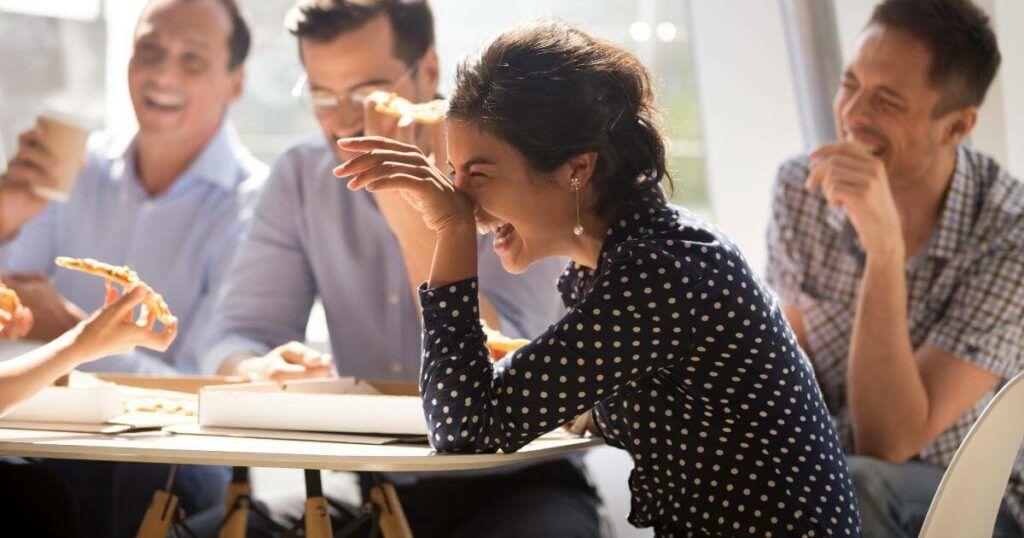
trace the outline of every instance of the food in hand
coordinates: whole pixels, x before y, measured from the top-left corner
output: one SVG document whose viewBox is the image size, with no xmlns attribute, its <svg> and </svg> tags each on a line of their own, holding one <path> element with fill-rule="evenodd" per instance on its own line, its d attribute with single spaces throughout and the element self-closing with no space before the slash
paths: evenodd
<svg viewBox="0 0 1024 538">
<path fill-rule="evenodd" d="M 144 284 L 136 272 L 126 266 L 115 266 L 87 258 L 82 259 L 65 257 L 57 257 L 55 263 L 59 266 L 69 269 L 83 272 L 104 278 L 109 282 L 115 282 L 121 284 L 126 290 L 134 286 Z M 147 311 L 153 313 L 158 321 L 165 325 L 171 324 L 175 319 L 163 297 L 152 291 L 144 302 Z"/>
<path fill-rule="evenodd" d="M 376 111 L 399 119 L 399 126 L 406 126 L 412 123 L 418 123 L 430 125 L 436 124 L 443 119 L 448 107 L 447 101 L 439 99 L 424 103 L 413 103 L 393 93 L 382 91 L 374 91 L 366 98 L 375 104 Z"/>
<path fill-rule="evenodd" d="M 0 310 L 2 310 L 12 314 L 21 307 L 21 303 L 17 294 L 12 290 L 0 284 Z"/>
<path fill-rule="evenodd" d="M 506 336 L 497 331 L 490 328 L 485 324 L 483 324 L 483 329 L 487 339 L 486 345 L 489 351 L 492 360 L 497 361 L 512 353 L 531 342 L 525 339 L 513 339 Z"/>
</svg>

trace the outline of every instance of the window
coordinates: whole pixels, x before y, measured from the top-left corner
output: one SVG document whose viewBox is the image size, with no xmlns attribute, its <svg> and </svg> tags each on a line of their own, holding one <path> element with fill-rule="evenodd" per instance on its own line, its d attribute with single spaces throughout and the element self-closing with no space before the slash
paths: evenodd
<svg viewBox="0 0 1024 538">
<path fill-rule="evenodd" d="M 547 15 L 558 16 L 636 53 L 653 72 L 665 117 L 670 144 L 670 167 L 675 183 L 674 200 L 697 210 L 707 210 L 708 200 L 688 27 L 689 0 L 638 0 L 631 2 L 612 0 L 526 0 L 500 4 L 501 15 L 495 14 L 499 4 L 445 0 L 434 0 L 439 52 L 447 87 L 459 61 L 468 54 L 474 53 L 491 37 L 511 25 Z M 38 9 L 20 13 L 3 10 L 25 0 L 0 0 L 0 32 L 6 37 L 0 48 L 0 88 L 2 143 L 12 153 L 17 133 L 32 125 L 36 114 L 48 106 L 70 108 L 112 126 L 131 125 L 130 104 L 117 102 L 127 98 L 123 72 L 130 42 L 126 34 L 134 25 L 122 20 L 144 4 L 134 0 L 118 5 L 125 8 L 113 14 L 109 1 L 104 16 L 99 16 L 98 2 L 65 2 L 81 7 L 67 13 L 87 20 L 55 19 L 37 15 L 52 13 L 59 0 L 32 0 Z M 232 109 L 231 117 L 245 144 L 267 164 L 298 140 L 319 133 L 313 118 L 290 95 L 291 87 L 301 71 L 295 39 L 283 29 L 283 19 L 294 0 L 244 1 L 252 23 L 254 38 L 243 97 Z"/>
<path fill-rule="evenodd" d="M 0 148 L 7 152 L 0 161 L 4 163 L 16 149 L 17 134 L 33 125 L 37 114 L 47 108 L 58 108 L 75 110 L 87 119 L 97 122 L 104 116 L 106 59 L 103 45 L 106 39 L 106 26 L 102 19 L 82 20 L 59 19 L 2 11 L 4 4 L 0 2 L 0 35 L 4 36 L 0 50 Z"/>
<path fill-rule="evenodd" d="M 489 3 L 442 0 L 433 2 L 437 27 L 438 50 L 443 70 L 451 75 L 464 56 L 476 53 L 487 40 L 512 25 L 526 22 L 542 16 L 555 16 L 580 26 L 590 33 L 624 47 L 636 54 L 651 71 L 665 116 L 666 133 L 670 140 L 670 171 L 674 180 L 674 201 L 699 211 L 706 212 L 709 204 L 704 171 L 697 97 L 688 28 L 689 0 L 559 0 L 520 0 L 516 2 Z"/>
</svg>

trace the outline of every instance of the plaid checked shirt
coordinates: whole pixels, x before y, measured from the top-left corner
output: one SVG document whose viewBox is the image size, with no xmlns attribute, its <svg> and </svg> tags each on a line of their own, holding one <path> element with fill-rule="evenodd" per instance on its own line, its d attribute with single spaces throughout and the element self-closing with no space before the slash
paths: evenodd
<svg viewBox="0 0 1024 538">
<path fill-rule="evenodd" d="M 959 148 L 955 171 L 936 230 L 920 253 L 906 264 L 910 337 L 915 349 L 927 343 L 1000 376 L 998 386 L 918 454 L 919 461 L 946 468 L 968 431 L 999 387 L 1024 369 L 1024 185 L 1008 175 L 991 158 L 963 147 Z M 767 280 L 783 301 L 797 305 L 801 310 L 811 356 L 824 395 L 847 452 L 852 452 L 852 427 L 846 392 L 846 369 L 865 254 L 852 226 L 841 209 L 828 206 L 822 194 L 808 192 L 804 187 L 810 160 L 805 155 L 782 164 L 773 192 L 773 214 L 768 233 L 769 257 Z M 1017 520 L 1024 524 L 1024 458 L 1017 456 L 1005 497 Z"/>
</svg>

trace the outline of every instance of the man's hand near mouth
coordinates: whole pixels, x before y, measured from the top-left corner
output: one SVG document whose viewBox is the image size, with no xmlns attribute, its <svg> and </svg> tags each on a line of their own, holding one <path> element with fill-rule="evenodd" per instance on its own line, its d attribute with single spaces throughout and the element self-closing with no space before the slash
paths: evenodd
<svg viewBox="0 0 1024 538">
<path fill-rule="evenodd" d="M 904 260 L 905 252 L 900 219 L 884 164 L 875 154 L 880 150 L 856 141 L 841 141 L 823 145 L 811 153 L 812 162 L 806 188 L 812 192 L 820 190 L 830 205 L 842 208 L 848 216 L 869 259 L 897 259 L 901 265 Z"/>
</svg>

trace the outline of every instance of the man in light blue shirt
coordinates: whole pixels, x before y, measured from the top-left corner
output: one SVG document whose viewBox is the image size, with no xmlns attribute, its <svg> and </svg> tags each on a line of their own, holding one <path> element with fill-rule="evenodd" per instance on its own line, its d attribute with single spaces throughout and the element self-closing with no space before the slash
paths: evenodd
<svg viewBox="0 0 1024 538">
<path fill-rule="evenodd" d="M 337 374 L 366 378 L 415 380 L 419 374 L 421 325 L 414 288 L 426 280 L 434 249 L 434 236 L 417 212 L 396 193 L 351 192 L 331 171 L 350 157 L 336 148 L 335 140 L 364 132 L 412 141 L 445 164 L 443 126 L 402 128 L 358 99 L 375 90 L 393 92 L 416 103 L 434 98 L 439 77 L 430 6 L 422 0 L 356 2 L 299 0 L 289 15 L 288 28 L 298 39 L 313 109 L 324 135 L 290 148 L 273 167 L 249 232 L 240 249 L 215 312 L 201 372 L 246 375 L 270 380 Z M 456 476 L 392 476 L 415 536 L 596 536 L 598 532 L 597 499 L 582 470 L 566 459 L 503 470 L 499 474 L 461 473 Z M 556 290 L 556 280 L 566 263 L 555 260 L 537 264 L 519 276 L 505 272 L 492 248 L 490 235 L 478 243 L 482 315 L 510 336 L 539 335 L 564 312 Z M 310 309 L 319 295 L 327 317 L 334 360 L 302 345 Z M 301 493 L 297 499 L 276 498 L 269 507 L 283 524 L 302 514 Z M 344 497 L 344 478 L 328 474 L 324 490 L 331 499 Z M 467 499 L 440 511 L 435 507 L 454 489 Z"/>
<path fill-rule="evenodd" d="M 250 33 L 234 0 L 154 0 L 145 7 L 135 32 L 133 51 L 128 70 L 129 89 L 139 129 L 128 141 L 97 134 L 91 142 L 87 162 L 68 201 L 50 204 L 28 223 L 0 227 L 4 248 L 4 271 L 4 279 L 16 289 L 35 316 L 34 337 L 54 337 L 75 324 L 83 313 L 102 304 L 103 280 L 54 268 L 52 259 L 58 255 L 92 257 L 109 263 L 130 265 L 163 296 L 180 321 L 178 341 L 165 353 L 114 357 L 95 362 L 96 369 L 153 374 L 196 373 L 200 332 L 210 320 L 210 304 L 221 286 L 234 251 L 244 231 L 266 170 L 241 147 L 226 120 L 227 109 L 242 92 L 245 58 L 249 49 Z M 46 460 L 36 463 L 56 472 L 76 495 L 80 536 L 134 536 L 154 492 L 166 482 L 169 466 L 147 464 Z M 52 184 L 54 157 L 41 145 L 41 132 L 25 132 L 0 188 L 0 211 L 23 218 L 38 209 L 38 204 L 25 204 L 32 184 Z M 173 490 L 186 512 L 194 513 L 222 503 L 228 477 L 226 469 L 186 466 L 179 469 Z M 13 203 L 24 210 L 6 212 Z"/>
<path fill-rule="evenodd" d="M 261 165 L 238 142 L 231 126 L 223 125 L 186 170 L 160 196 L 149 197 L 134 165 L 137 142 L 114 142 L 101 135 L 93 137 L 87 165 L 67 203 L 53 203 L 23 228 L 16 238 L 5 247 L 4 273 L 41 273 L 48 276 L 62 296 L 85 311 L 91 311 L 103 304 L 103 282 L 92 275 L 57 268 L 53 261 L 56 256 L 87 257 L 118 265 L 130 265 L 148 285 L 161 293 L 180 322 L 180 337 L 165 353 L 138 351 L 131 355 L 109 357 L 82 368 L 97 370 L 162 375 L 197 372 L 201 329 L 209 323 L 212 301 L 221 285 L 265 173 Z"/>
<path fill-rule="evenodd" d="M 54 267 L 55 256 L 87 257 L 118 265 L 129 265 L 164 298 L 180 321 L 179 338 L 169 350 L 159 354 L 140 350 L 131 356 L 107 357 L 86 367 L 93 370 L 152 374 L 197 373 L 200 329 L 208 323 L 211 304 L 248 220 L 267 169 L 242 146 L 225 118 L 227 107 L 241 92 L 244 56 L 229 36 L 236 36 L 232 10 L 218 6 L 180 6 L 160 10 L 164 2 L 155 2 L 140 21 L 129 71 L 129 85 L 140 129 L 132 138 L 101 134 L 92 136 L 86 164 L 68 201 L 51 203 L 3 245 L 2 268 L 4 276 L 34 314 L 36 326 L 30 336 L 47 340 L 60 334 L 103 303 L 103 284 L 98 278 Z M 20 148 L 4 179 L 17 185 L 19 176 L 42 182 L 51 170 L 37 131 L 22 135 Z M 169 24 L 176 16 L 214 16 L 205 26 L 182 32 Z M 10 194 L 0 192 L 0 200 Z"/>
<path fill-rule="evenodd" d="M 288 342 L 305 340 L 306 324 L 316 296 L 320 297 L 324 307 L 338 373 L 373 379 L 414 379 L 419 369 L 421 323 L 400 244 L 370 192 L 348 190 L 345 182 L 334 177 L 331 170 L 340 164 L 339 157 L 323 137 L 316 137 L 292 147 L 275 163 L 247 235 L 224 285 L 224 295 L 214 314 L 200 373 L 246 373 L 224 369 L 224 361 L 239 356 L 259 357 Z M 490 235 L 479 241 L 481 288 L 497 312 L 502 331 L 516 337 L 540 334 L 563 310 L 552 290 L 564 264 L 557 262 L 538 265 L 519 277 L 505 272 L 490 245 Z"/>
</svg>

